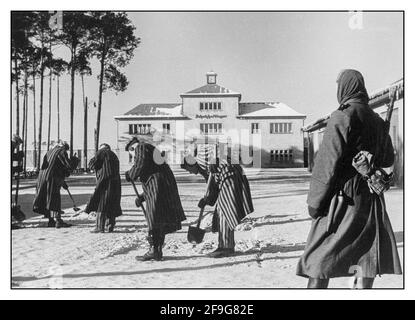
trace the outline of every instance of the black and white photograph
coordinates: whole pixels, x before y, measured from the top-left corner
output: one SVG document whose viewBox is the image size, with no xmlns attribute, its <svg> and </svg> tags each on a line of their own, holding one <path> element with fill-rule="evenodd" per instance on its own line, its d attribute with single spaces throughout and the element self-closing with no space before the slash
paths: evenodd
<svg viewBox="0 0 415 320">
<path fill-rule="evenodd" d="M 73 10 L 10 10 L 10 54 L 9 67 L 10 119 L 3 119 L 11 144 L 9 187 L 10 222 L 4 222 L 10 231 L 10 255 L 2 258 L 10 261 L 10 291 L 61 289 L 167 289 L 273 289 L 402 290 L 406 288 L 405 231 L 412 229 L 405 217 L 405 163 L 405 10 L 282 11 L 274 10 L 111 10 L 80 10 L 74 6 Z"/>
</svg>

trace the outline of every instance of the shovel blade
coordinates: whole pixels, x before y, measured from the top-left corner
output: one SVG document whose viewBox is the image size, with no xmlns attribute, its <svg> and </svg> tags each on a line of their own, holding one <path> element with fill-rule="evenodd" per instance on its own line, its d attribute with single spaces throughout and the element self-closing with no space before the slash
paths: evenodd
<svg viewBox="0 0 415 320">
<path fill-rule="evenodd" d="M 81 209 L 77 207 L 73 207 L 74 212 L 77 212 L 81 210 Z"/>
<path fill-rule="evenodd" d="M 205 234 L 205 230 L 196 227 L 190 226 L 189 227 L 187 238 L 190 243 L 194 244 L 198 244 L 202 242 Z"/>
</svg>

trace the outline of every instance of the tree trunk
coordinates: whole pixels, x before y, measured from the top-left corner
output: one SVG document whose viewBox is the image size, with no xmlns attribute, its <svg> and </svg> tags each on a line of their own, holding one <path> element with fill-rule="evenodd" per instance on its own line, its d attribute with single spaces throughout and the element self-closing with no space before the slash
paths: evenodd
<svg viewBox="0 0 415 320">
<path fill-rule="evenodd" d="M 84 167 L 86 173 L 88 170 L 87 150 L 88 146 L 88 138 L 87 133 L 88 129 L 88 98 L 85 98 L 84 105 L 84 152 L 83 156 L 84 160 Z"/>
<path fill-rule="evenodd" d="M 52 110 L 51 106 L 52 98 L 52 68 L 49 68 L 49 96 L 48 115 L 48 128 L 47 147 L 47 151 L 49 151 L 50 147 L 51 128 L 51 116 Z"/>
<path fill-rule="evenodd" d="M 74 116 L 74 93 L 75 73 L 75 52 L 76 48 L 72 48 L 71 69 L 71 90 L 70 111 L 70 156 L 73 156 L 73 128 L 74 122 L 73 124 Z"/>
<path fill-rule="evenodd" d="M 37 156 L 36 147 L 37 149 L 36 125 L 36 80 L 35 73 L 33 70 L 32 80 L 33 78 L 33 139 L 34 137 L 33 144 L 33 164 L 34 168 L 37 168 Z"/>
<path fill-rule="evenodd" d="M 81 75 L 79 76 L 81 76 L 82 92 L 82 96 L 83 104 L 85 104 L 85 95 L 84 80 L 84 76 L 82 72 Z"/>
<path fill-rule="evenodd" d="M 86 173 L 88 169 L 87 156 L 87 110 L 88 106 L 87 99 L 85 96 L 84 80 L 84 76 L 82 72 L 81 75 L 82 93 L 84 109 L 84 148 L 83 152 L 84 164 L 84 169 Z"/>
<path fill-rule="evenodd" d="M 25 119 L 27 105 L 26 96 L 25 92 L 23 91 L 22 93 L 23 97 L 22 114 L 22 135 L 21 137 L 23 141 L 22 147 L 23 153 L 24 151 L 25 133 L 26 125 L 26 117 Z M 23 167 L 24 165 L 25 160 L 23 158 Z"/>
<path fill-rule="evenodd" d="M 27 147 L 28 127 L 28 111 L 29 107 L 28 92 L 28 77 L 27 72 L 26 70 L 25 83 L 25 99 L 26 103 L 25 120 L 25 125 L 24 144 L 24 172 L 28 171 L 27 170 Z"/>
<path fill-rule="evenodd" d="M 105 53 L 103 53 L 101 59 L 100 63 L 101 67 L 100 73 L 99 92 L 98 108 L 97 113 L 96 136 L 95 134 L 95 152 L 99 151 L 98 150 L 99 142 L 100 129 L 101 113 L 102 102 L 103 86 L 103 82 L 105 63 Z"/>
<path fill-rule="evenodd" d="M 40 170 L 41 162 L 41 156 L 42 136 L 42 130 L 43 110 L 43 99 L 44 79 L 44 73 L 43 58 L 42 58 L 40 70 L 40 96 L 39 113 L 39 117 L 38 138 L 38 145 L 37 164 L 37 168 L 38 172 Z"/>
<path fill-rule="evenodd" d="M 59 75 L 57 75 L 57 139 L 59 142 L 60 138 L 60 103 L 59 98 L 60 100 L 59 83 Z"/>
<path fill-rule="evenodd" d="M 18 66 L 17 57 L 15 53 L 14 65 L 15 69 L 15 76 L 16 94 L 16 135 L 18 135 L 19 137 L 20 131 L 20 115 L 19 96 L 19 83 Z"/>
</svg>

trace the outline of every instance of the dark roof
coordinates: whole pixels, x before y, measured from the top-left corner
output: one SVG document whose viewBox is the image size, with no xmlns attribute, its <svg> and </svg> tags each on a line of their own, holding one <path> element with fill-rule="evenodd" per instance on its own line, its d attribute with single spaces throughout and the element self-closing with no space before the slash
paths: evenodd
<svg viewBox="0 0 415 320">
<path fill-rule="evenodd" d="M 242 115 L 257 111 L 258 111 L 269 108 L 271 107 L 266 103 L 264 102 L 249 102 L 247 103 L 240 103 L 239 106 L 239 115 Z"/>
<path fill-rule="evenodd" d="M 240 94 L 224 87 L 220 86 L 216 84 L 207 84 L 203 86 L 190 91 L 185 93 L 185 95 L 190 94 L 234 94 L 238 95 Z"/>
<path fill-rule="evenodd" d="M 181 104 L 179 103 L 154 103 L 150 104 L 141 104 L 135 107 L 123 115 L 137 115 L 142 116 L 161 115 L 171 115 L 168 111 L 164 112 L 160 109 L 172 109 L 177 107 Z"/>
</svg>

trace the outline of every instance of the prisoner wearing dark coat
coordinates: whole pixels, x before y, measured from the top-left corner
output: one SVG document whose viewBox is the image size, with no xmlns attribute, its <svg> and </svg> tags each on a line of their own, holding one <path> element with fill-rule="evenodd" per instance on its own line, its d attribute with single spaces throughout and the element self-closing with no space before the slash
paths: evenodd
<svg viewBox="0 0 415 320">
<path fill-rule="evenodd" d="M 208 173 L 212 174 L 214 179 L 212 185 L 208 186 L 206 201 L 207 204 L 212 206 L 216 204 L 213 225 L 213 232 L 218 231 L 218 212 L 222 213 L 230 230 L 234 230 L 240 223 L 242 219 L 254 211 L 249 183 L 245 175 L 242 167 L 238 164 L 232 164 L 231 158 L 221 159 L 216 159 L 212 165 L 212 158 L 216 158 L 215 153 L 211 145 L 199 145 L 197 152 L 195 164 L 199 166 L 199 172 L 207 179 Z"/>
<path fill-rule="evenodd" d="M 231 164 L 229 160 L 223 160 L 216 164 L 211 164 L 209 167 L 209 171 L 213 176 L 218 192 L 216 196 L 214 193 L 208 194 L 207 204 L 212 204 L 216 202 L 216 211 L 222 213 L 225 218 L 227 225 L 231 230 L 235 230 L 235 229 L 245 217 L 254 211 L 249 183 L 243 171 L 242 167 L 238 164 Z M 214 221 L 213 227 L 213 231 L 217 231 L 217 221 Z"/>
<path fill-rule="evenodd" d="M 375 158 L 375 165 L 381 167 L 391 167 L 394 161 L 394 152 L 390 137 L 385 134 L 385 121 L 368 106 L 368 98 L 363 78 L 359 72 L 352 70 L 345 70 L 338 78 L 338 100 L 341 108 L 332 113 L 327 125 L 314 167 L 307 201 L 313 221 L 304 253 L 299 262 L 297 269 L 297 275 L 319 279 L 327 279 L 337 277 L 352 276 L 357 269 L 359 277 L 372 278 L 382 274 L 401 274 L 401 268 L 394 234 L 386 210 L 384 197 L 371 192 L 367 183 L 352 165 L 352 159 L 360 151 L 368 151 L 375 155 L 380 155 Z M 339 191 L 343 191 L 344 199 L 343 210 L 331 229 L 327 232 L 328 213 L 331 200 Z"/>
<path fill-rule="evenodd" d="M 150 231 L 156 230 L 164 234 L 172 233 L 182 228 L 181 222 L 186 219 L 179 195 L 175 178 L 168 164 L 158 160 L 162 159 L 160 151 L 149 143 L 139 141 L 135 151 L 135 159 L 133 167 L 129 170 L 128 174 L 131 180 L 135 180 L 139 179 L 142 184 L 146 206 L 146 219 Z"/>
<path fill-rule="evenodd" d="M 103 148 L 98 150 L 95 156 L 89 161 L 89 167 L 91 170 L 95 170 L 97 183 L 94 192 L 89 201 L 85 211 L 87 213 L 94 211 L 104 213 L 107 218 L 114 218 L 122 215 L 122 212 L 120 204 L 121 198 L 121 184 L 119 164 L 119 160 L 115 153 L 108 148 Z"/>
<path fill-rule="evenodd" d="M 43 160 L 37 182 L 36 193 L 33 205 L 33 211 L 37 213 L 45 215 L 45 217 L 49 217 L 50 211 L 58 212 L 61 211 L 61 203 L 60 190 L 64 182 L 65 177 L 68 177 L 74 168 L 74 164 L 69 159 L 65 147 L 61 145 L 58 145 L 49 150 L 43 158 Z"/>
</svg>

